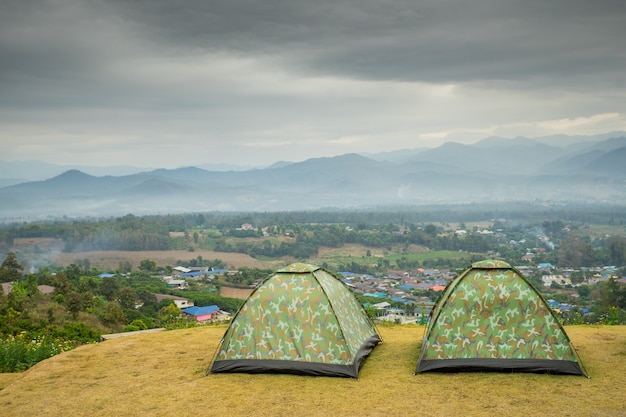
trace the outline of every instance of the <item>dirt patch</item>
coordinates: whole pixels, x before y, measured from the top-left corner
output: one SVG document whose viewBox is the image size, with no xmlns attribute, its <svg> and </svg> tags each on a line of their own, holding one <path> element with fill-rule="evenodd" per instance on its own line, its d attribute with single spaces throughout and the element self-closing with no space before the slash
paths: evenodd
<svg viewBox="0 0 626 417">
<path fill-rule="evenodd" d="M 331 257 L 351 256 L 354 257 L 365 257 L 369 251 L 370 256 L 377 257 L 383 257 L 387 251 L 385 248 L 369 248 L 365 246 L 357 244 L 346 244 L 338 248 L 320 247 L 319 249 L 317 257 L 321 259 Z M 393 250 L 401 253 L 424 253 L 430 251 L 426 246 L 412 244 L 407 247 L 397 247 Z"/>
<path fill-rule="evenodd" d="M 362 245 L 354 244 L 347 244 L 338 248 L 324 247 L 320 247 L 318 251 L 318 258 L 332 257 L 341 256 L 346 256 L 361 257 L 366 255 L 368 250 L 369 249 L 372 255 L 372 256 L 376 256 L 380 251 L 381 257 L 383 249 L 376 248 L 368 248 Z"/>
<path fill-rule="evenodd" d="M 178 260 L 187 261 L 197 258 L 199 256 L 206 260 L 213 260 L 218 259 L 225 263 L 228 268 L 237 268 L 241 267 L 258 268 L 265 268 L 263 263 L 245 254 L 208 251 L 196 251 L 192 252 L 180 250 L 175 251 L 104 251 L 60 253 L 54 261 L 57 266 L 66 266 L 81 260 L 85 259 L 89 260 L 91 266 L 103 270 L 113 270 L 117 269 L 121 261 L 129 261 L 133 269 L 137 268 L 142 260 L 151 260 L 156 262 L 157 266 L 161 267 L 170 266 L 175 266 Z"/>
<path fill-rule="evenodd" d="M 220 295 L 224 297 L 243 299 L 247 299 L 250 294 L 253 290 L 251 289 L 242 289 L 238 288 L 226 287 L 222 286 L 220 289 Z"/>
</svg>

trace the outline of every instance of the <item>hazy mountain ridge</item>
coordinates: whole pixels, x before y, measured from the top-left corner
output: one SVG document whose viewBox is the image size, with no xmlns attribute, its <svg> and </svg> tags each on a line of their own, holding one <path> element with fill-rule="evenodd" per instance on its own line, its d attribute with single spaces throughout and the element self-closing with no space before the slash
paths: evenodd
<svg viewBox="0 0 626 417">
<path fill-rule="evenodd" d="M 174 169 L 158 169 L 120 176 L 95 176 L 76 170 L 70 170 L 46 180 L 27 182 L 0 188 L 0 218 L 117 215 L 130 213 L 141 214 L 211 211 L 246 211 L 311 210 L 323 208 L 365 208 L 436 203 L 455 203 L 553 200 L 557 201 L 626 203 L 626 135 L 597 142 L 578 142 L 570 147 L 558 147 L 525 138 L 506 140 L 486 139 L 474 145 L 447 143 L 436 148 L 406 153 L 410 160 L 388 160 L 389 152 L 379 159 L 356 154 L 311 159 L 296 163 L 280 163 L 267 168 L 241 171 L 209 171 L 193 166 Z"/>
</svg>

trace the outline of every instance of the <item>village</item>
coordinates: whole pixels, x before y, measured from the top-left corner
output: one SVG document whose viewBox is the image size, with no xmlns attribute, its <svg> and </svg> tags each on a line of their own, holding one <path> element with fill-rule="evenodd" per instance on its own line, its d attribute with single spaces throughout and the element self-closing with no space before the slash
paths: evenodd
<svg viewBox="0 0 626 417">
<path fill-rule="evenodd" d="M 389 270 L 382 276 L 343 271 L 335 273 L 354 293 L 368 300 L 364 305 L 378 321 L 390 321 L 400 324 L 416 323 L 425 324 L 431 311 L 439 296 L 451 280 L 458 274 L 450 269 L 431 269 L 419 268 L 414 270 Z M 558 269 L 548 262 L 535 266 L 516 266 L 524 276 L 540 274 L 542 284 L 537 289 L 548 297 L 552 288 L 557 287 L 567 292 L 571 301 L 561 302 L 547 298 L 547 303 L 556 313 L 566 313 L 575 309 L 579 310 L 583 315 L 589 312 L 589 306 L 577 303 L 579 295 L 576 289 L 582 285 L 590 286 L 614 278 L 618 282 L 626 285 L 626 277 L 616 277 L 616 268 L 612 266 L 589 268 L 584 269 L 590 277 L 582 282 L 572 284 L 571 275 L 576 271 L 571 268 Z M 194 267 L 190 268 L 179 266 L 172 268 L 173 275 L 162 276 L 168 287 L 182 291 L 190 288 L 190 283 L 213 283 L 220 276 L 239 273 L 225 269 L 214 269 Z M 232 319 L 232 313 L 222 310 L 216 305 L 200 307 L 194 305 L 194 301 L 182 296 L 167 294 L 155 294 L 157 300 L 170 299 L 187 316 L 199 323 L 208 323 Z M 264 279 L 260 279 L 250 286 L 250 294 Z"/>
</svg>

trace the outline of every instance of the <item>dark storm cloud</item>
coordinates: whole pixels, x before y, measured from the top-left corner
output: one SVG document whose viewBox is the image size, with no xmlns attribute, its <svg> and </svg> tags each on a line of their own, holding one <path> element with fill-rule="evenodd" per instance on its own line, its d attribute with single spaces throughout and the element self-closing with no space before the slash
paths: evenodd
<svg viewBox="0 0 626 417">
<path fill-rule="evenodd" d="M 626 6 L 621 0 L 590 2 L 586 0 L 530 1 L 501 1 L 497 0 L 463 1 L 432 0 L 415 2 L 398 0 L 386 1 L 215 1 L 207 2 L 194 0 L 179 2 L 128 1 L 116 3 L 126 16 L 143 25 L 160 41 L 175 48 L 223 49 L 245 53 L 273 54 L 284 58 L 288 64 L 301 71 L 361 78 L 437 82 L 451 82 L 485 80 L 508 80 L 571 76 L 601 73 L 608 74 L 620 71 L 626 61 L 624 46 Z"/>
<path fill-rule="evenodd" d="M 623 0 L 593 2 L 585 0 L 482 0 L 470 1 L 346 0 L 292 1 L 211 0 L 3 0 L 0 5 L 0 147 L 4 158 L 21 158 L 34 150 L 46 155 L 53 142 L 58 159 L 87 155 L 131 160 L 134 155 L 115 153 L 121 149 L 143 149 L 152 166 L 158 158 L 168 161 L 175 147 L 184 145 L 189 154 L 241 158 L 241 149 L 253 149 L 252 157 L 292 159 L 275 152 L 296 152 L 303 156 L 414 147 L 424 138 L 441 141 L 453 134 L 479 136 L 567 132 L 587 126 L 589 130 L 621 129 L 625 126 L 626 10 Z"/>
<path fill-rule="evenodd" d="M 106 0 L 100 1 L 3 1 L 0 18 L 0 53 L 3 58 L 0 73 L 0 85 L 6 93 L 28 84 L 43 101 L 70 103 L 77 99 L 73 89 L 85 89 L 78 96 L 109 90 L 110 95 L 123 95 L 128 87 L 119 73 L 110 73 L 110 67 L 116 63 L 147 55 L 169 56 L 174 59 L 196 54 L 225 52 L 242 56 L 265 56 L 277 60 L 287 70 L 309 76 L 338 76 L 350 79 L 411 81 L 441 83 L 496 81 L 552 83 L 582 82 L 595 84 L 609 77 L 620 78 L 626 65 L 625 38 L 626 5 L 622 0 L 591 2 L 584 0 L 538 1 L 501 1 L 497 0 L 463 1 L 432 0 L 419 2 L 398 0 L 298 1 L 184 0 L 180 1 Z M 28 102 L 30 95 L 27 91 L 15 91 L 13 103 Z M 45 96 L 46 88 L 53 88 L 50 98 Z"/>
</svg>

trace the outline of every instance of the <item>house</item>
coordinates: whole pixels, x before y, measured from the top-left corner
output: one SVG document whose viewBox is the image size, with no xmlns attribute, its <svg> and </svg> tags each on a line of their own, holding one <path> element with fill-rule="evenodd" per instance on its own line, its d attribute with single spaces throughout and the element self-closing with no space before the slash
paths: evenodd
<svg viewBox="0 0 626 417">
<path fill-rule="evenodd" d="M 206 321 L 211 320 L 217 317 L 221 312 L 218 306 L 214 305 L 210 306 L 200 307 L 195 306 L 183 309 L 182 308 L 182 312 L 186 315 L 194 318 L 198 322 L 202 322 Z"/>
<path fill-rule="evenodd" d="M 418 289 L 418 285 L 414 284 L 402 284 L 404 285 L 400 285 L 396 288 L 401 289 L 407 291 L 411 291 L 417 289 Z"/>
<path fill-rule="evenodd" d="M 0 294 L 5 293 L 3 294 L 7 295 L 12 291 L 13 287 L 13 283 L 9 282 L 3 282 L 5 283 L 1 283 L 1 285 L 0 290 L 1 288 Z M 41 293 L 45 295 L 48 294 L 52 294 L 55 290 L 56 288 L 52 286 L 46 285 L 38 285 L 37 287 Z"/>
<path fill-rule="evenodd" d="M 366 297 L 383 298 L 388 298 L 388 294 L 384 292 L 377 292 L 375 293 L 366 293 L 362 295 Z"/>
<path fill-rule="evenodd" d="M 377 310 L 385 310 L 392 306 L 391 305 L 389 302 L 382 302 L 380 303 L 372 304 L 371 307 Z"/>
<path fill-rule="evenodd" d="M 181 297 L 173 295 L 167 294 L 154 294 L 155 297 L 157 302 L 161 302 L 162 300 L 167 299 L 172 300 L 177 307 L 182 310 L 182 309 L 194 306 L 194 303 L 188 299 Z"/>
<path fill-rule="evenodd" d="M 38 288 L 41 293 L 45 295 L 46 294 L 53 294 L 56 288 L 52 286 L 48 285 L 38 285 Z"/>
<path fill-rule="evenodd" d="M 188 284 L 185 280 L 181 280 L 171 279 L 166 281 L 166 286 L 169 288 L 183 289 L 187 288 Z"/>
<path fill-rule="evenodd" d="M 391 279 L 397 280 L 404 279 L 408 279 L 410 274 L 406 271 L 398 270 L 388 270 L 387 272 L 387 276 Z"/>
<path fill-rule="evenodd" d="M 187 279 L 199 279 L 207 275 L 208 275 L 208 270 L 203 270 L 205 271 L 192 271 L 185 273 L 180 274 L 179 277 Z"/>
<path fill-rule="evenodd" d="M 543 275 L 541 279 L 542 279 L 542 282 L 545 287 L 551 287 L 551 286 L 553 282 L 560 285 L 572 285 L 571 279 L 567 278 L 562 275 Z"/>
<path fill-rule="evenodd" d="M 171 269 L 173 270 L 171 271 L 175 271 L 179 273 L 187 273 L 191 272 L 191 269 L 185 267 L 179 266 L 177 266 Z"/>
</svg>

